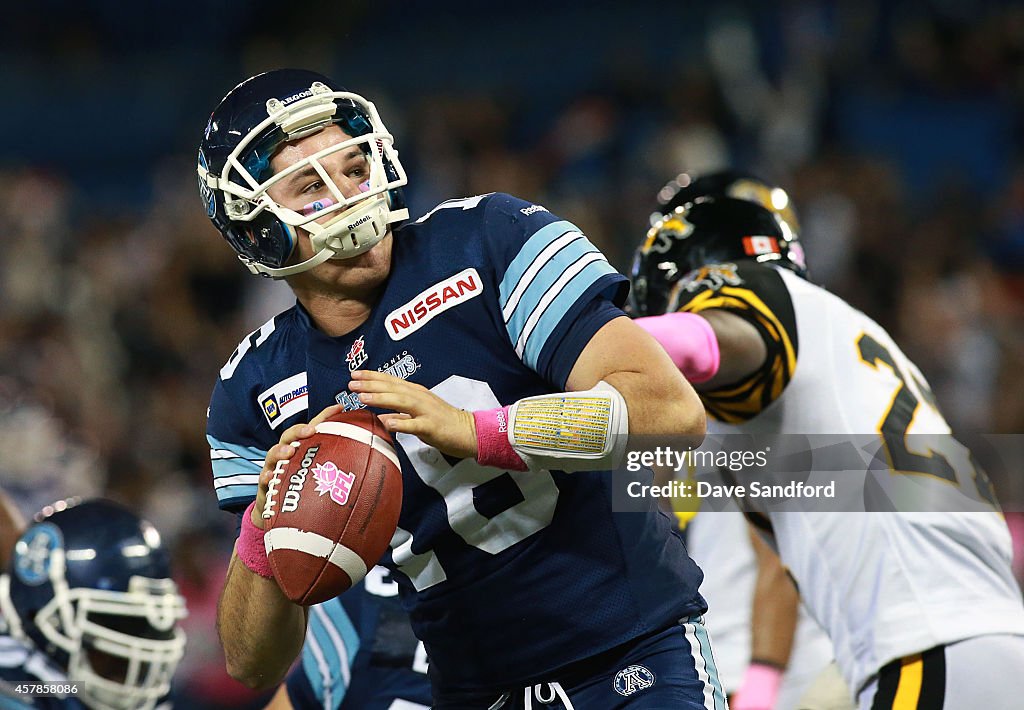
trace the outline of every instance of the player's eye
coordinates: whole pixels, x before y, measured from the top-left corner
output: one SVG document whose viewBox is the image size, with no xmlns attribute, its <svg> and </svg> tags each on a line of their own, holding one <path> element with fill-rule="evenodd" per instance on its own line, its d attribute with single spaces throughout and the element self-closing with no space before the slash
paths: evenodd
<svg viewBox="0 0 1024 710">
<path fill-rule="evenodd" d="M 367 161 L 364 156 L 358 156 L 347 169 L 346 174 L 349 178 L 363 178 L 367 177 L 369 173 Z"/>
<path fill-rule="evenodd" d="M 302 194 L 308 194 L 316 192 L 320 190 L 324 187 L 324 183 L 319 180 L 314 180 L 301 190 Z"/>
</svg>

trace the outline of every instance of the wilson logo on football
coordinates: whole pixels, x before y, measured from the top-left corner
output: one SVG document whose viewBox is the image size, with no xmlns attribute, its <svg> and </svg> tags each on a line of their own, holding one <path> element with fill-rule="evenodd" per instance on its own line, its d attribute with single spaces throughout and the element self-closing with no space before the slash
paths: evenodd
<svg viewBox="0 0 1024 710">
<path fill-rule="evenodd" d="M 483 290 L 483 284 L 475 268 L 469 268 L 430 287 L 405 304 L 388 314 L 384 320 L 390 337 L 394 340 L 401 340 L 422 327 L 434 317 L 455 306 L 481 294 Z"/>
<path fill-rule="evenodd" d="M 316 486 L 316 492 L 321 496 L 328 492 L 332 500 L 339 505 L 345 505 L 348 501 L 356 475 L 342 471 L 332 462 L 329 461 L 323 464 L 319 464 L 313 468 L 312 472 Z"/>
<path fill-rule="evenodd" d="M 300 493 L 319 448 L 319 446 L 311 446 L 305 453 L 301 462 L 301 467 L 290 479 L 287 488 L 284 492 L 281 508 L 282 512 L 292 512 L 297 509 L 300 497 Z M 282 459 L 277 464 L 272 477 L 268 484 L 268 490 L 263 513 L 263 518 L 269 518 L 273 516 L 279 497 L 281 481 L 281 477 L 287 467 L 288 459 Z M 293 442 L 292 446 L 298 449 L 298 442 Z"/>
</svg>

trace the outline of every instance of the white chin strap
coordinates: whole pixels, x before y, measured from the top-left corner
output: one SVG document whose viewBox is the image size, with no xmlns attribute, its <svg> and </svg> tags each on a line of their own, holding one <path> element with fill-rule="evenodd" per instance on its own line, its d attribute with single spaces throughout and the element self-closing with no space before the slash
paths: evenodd
<svg viewBox="0 0 1024 710">
<path fill-rule="evenodd" d="M 311 223 L 304 228 L 309 232 L 314 255 L 304 261 L 294 265 L 276 268 L 242 259 L 253 274 L 265 274 L 273 278 L 278 279 L 309 270 L 330 259 L 348 259 L 369 251 L 385 237 L 389 225 L 409 218 L 408 209 L 390 210 L 385 196 L 381 195 L 359 203 L 323 224 Z M 289 231 L 295 227 L 288 226 Z"/>
</svg>

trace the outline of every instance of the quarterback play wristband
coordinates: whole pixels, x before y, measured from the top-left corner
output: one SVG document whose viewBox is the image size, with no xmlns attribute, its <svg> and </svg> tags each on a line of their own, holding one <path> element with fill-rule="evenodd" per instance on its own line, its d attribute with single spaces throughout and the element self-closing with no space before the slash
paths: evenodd
<svg viewBox="0 0 1024 710">
<path fill-rule="evenodd" d="M 601 381 L 590 390 L 539 395 L 522 399 L 511 406 L 509 413 L 509 439 L 515 452 L 521 456 L 531 470 L 556 469 L 565 471 L 594 470 L 611 470 L 618 464 L 625 450 L 628 431 L 627 407 L 624 398 L 611 384 Z"/>
<path fill-rule="evenodd" d="M 240 561 L 252 572 L 264 578 L 274 578 L 269 562 L 264 541 L 265 530 L 260 529 L 251 521 L 251 515 L 255 505 L 254 500 L 246 510 L 243 516 L 240 533 L 236 543 L 236 554 Z"/>
<path fill-rule="evenodd" d="M 691 383 L 700 383 L 709 380 L 717 373 L 720 363 L 720 353 L 717 338 L 713 329 L 706 319 L 696 314 L 679 312 L 674 312 L 658 316 L 636 318 L 634 322 L 654 337 L 670 356 L 674 364 Z"/>
<path fill-rule="evenodd" d="M 513 470 L 609 470 L 615 467 L 624 453 L 628 428 L 628 415 L 625 400 L 614 387 L 603 381 L 590 390 L 547 394 L 521 399 L 509 407 L 473 412 L 477 428 L 478 450 L 477 460 L 483 464 Z"/>
<path fill-rule="evenodd" d="M 473 411 L 476 428 L 478 452 L 476 458 L 480 464 L 507 470 L 523 471 L 527 470 L 527 465 L 512 447 L 508 436 L 509 406 L 486 410 Z"/>
<path fill-rule="evenodd" d="M 774 666 L 762 663 L 752 662 L 747 668 L 742 684 L 729 705 L 732 710 L 761 710 L 774 707 L 776 702 L 783 677 L 783 671 Z"/>
</svg>

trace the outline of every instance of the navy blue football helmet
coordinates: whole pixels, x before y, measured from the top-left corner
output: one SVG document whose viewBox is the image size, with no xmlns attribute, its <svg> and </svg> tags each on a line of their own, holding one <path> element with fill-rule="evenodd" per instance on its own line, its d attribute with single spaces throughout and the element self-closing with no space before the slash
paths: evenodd
<svg viewBox="0 0 1024 710">
<path fill-rule="evenodd" d="M 779 187 L 770 185 L 760 178 L 748 172 L 728 170 L 702 174 L 682 173 L 666 183 L 656 195 L 656 207 L 651 216 L 650 223 L 652 227 L 662 218 L 673 213 L 675 209 L 702 197 L 729 197 L 754 202 L 776 213 L 788 226 L 793 234 L 799 236 L 800 228 L 797 216 L 787 192 Z"/>
<path fill-rule="evenodd" d="M 308 70 L 282 69 L 255 75 L 229 91 L 211 115 L 198 151 L 199 190 L 208 216 L 250 271 L 278 279 L 307 270 L 331 258 L 349 258 L 369 250 L 385 236 L 388 225 L 408 218 L 400 188 L 408 183 L 393 140 L 371 102 L 338 86 L 328 77 Z M 274 173 L 270 162 L 281 145 L 319 132 L 331 126 L 340 127 L 347 137 Z M 366 178 L 356 194 L 345 195 L 322 162 L 325 157 L 351 148 L 365 165 Z M 323 185 L 310 193 L 310 203 L 297 210 L 280 205 L 268 192 L 278 183 L 292 175 L 306 171 Z M 295 248 L 299 226 L 310 234 L 314 254 L 302 263 L 287 264 Z"/>
<path fill-rule="evenodd" d="M 170 576 L 168 555 L 155 528 L 124 507 L 104 499 L 83 502 L 63 501 L 47 507 L 17 540 L 9 568 L 0 579 L 0 612 L 6 621 L 11 635 L 45 654 L 73 680 L 82 682 L 80 698 L 88 707 L 126 709 L 151 708 L 169 692 L 172 676 L 184 652 L 185 638 L 178 622 L 186 615 L 185 604 Z"/>
<path fill-rule="evenodd" d="M 806 271 L 802 249 L 797 236 L 779 215 L 755 202 L 727 197 L 700 197 L 694 201 L 678 207 L 659 221 L 648 231 L 646 239 L 636 253 L 631 270 L 630 311 L 635 316 L 659 315 L 675 309 L 674 286 L 690 273 L 707 265 L 746 259 L 787 268 L 806 278 Z"/>
</svg>

